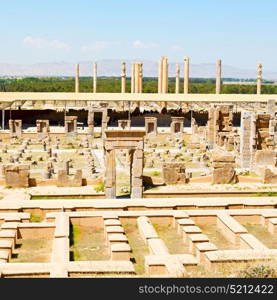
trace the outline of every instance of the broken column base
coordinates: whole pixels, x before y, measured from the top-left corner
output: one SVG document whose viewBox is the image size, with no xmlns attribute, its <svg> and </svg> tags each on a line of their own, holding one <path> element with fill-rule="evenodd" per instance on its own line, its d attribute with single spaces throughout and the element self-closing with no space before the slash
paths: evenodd
<svg viewBox="0 0 277 300">
<path fill-rule="evenodd" d="M 106 187 L 105 190 L 105 194 L 106 198 L 111 199 L 117 198 L 116 197 L 116 188 L 114 187 Z"/>
</svg>

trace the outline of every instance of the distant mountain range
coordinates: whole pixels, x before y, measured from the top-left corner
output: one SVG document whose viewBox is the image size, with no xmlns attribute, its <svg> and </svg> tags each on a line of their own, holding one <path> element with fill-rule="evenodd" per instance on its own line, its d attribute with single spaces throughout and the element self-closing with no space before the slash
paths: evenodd
<svg viewBox="0 0 277 300">
<path fill-rule="evenodd" d="M 56 63 L 47 63 L 25 64 L 14 64 L 0 63 L 0 77 L 6 76 L 9 77 L 13 76 L 17 77 L 30 76 L 74 76 L 75 70 L 75 64 L 67 62 L 60 62 Z M 97 61 L 98 67 L 98 76 L 120 76 L 121 72 L 121 64 L 123 60 L 111 59 Z M 256 69 L 246 69 L 229 66 L 222 64 L 222 78 L 236 78 L 240 79 L 255 78 L 257 77 Z M 190 64 L 190 77 L 199 78 L 215 78 L 215 64 L 209 63 L 203 64 Z M 127 76 L 130 76 L 130 64 L 134 61 L 143 61 L 143 75 L 146 77 L 157 77 L 158 73 L 158 62 L 143 60 L 125 60 L 127 67 Z M 80 76 L 92 76 L 92 62 L 85 61 L 80 63 Z M 270 80 L 277 80 L 277 72 L 265 72 L 263 74 L 263 78 Z M 169 63 L 169 77 L 175 76 L 175 67 L 176 63 Z M 181 73 L 181 78 L 183 75 L 183 64 L 181 61 L 180 65 Z"/>
</svg>

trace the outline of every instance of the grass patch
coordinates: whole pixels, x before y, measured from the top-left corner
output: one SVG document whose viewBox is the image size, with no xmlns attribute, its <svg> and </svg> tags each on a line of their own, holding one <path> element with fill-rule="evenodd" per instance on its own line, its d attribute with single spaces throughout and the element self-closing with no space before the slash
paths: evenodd
<svg viewBox="0 0 277 300">
<path fill-rule="evenodd" d="M 10 260 L 11 263 L 16 262 L 16 263 L 20 262 L 24 263 L 29 262 L 50 262 L 50 258 L 52 245 L 52 239 L 40 238 L 35 238 L 31 239 L 18 239 L 16 245 L 15 249 L 12 255 L 11 262 Z"/>
<path fill-rule="evenodd" d="M 94 190 L 97 192 L 104 192 L 105 188 L 104 182 L 100 182 L 95 188 L 94 186 Z"/>
<path fill-rule="evenodd" d="M 103 227 L 97 226 L 90 226 L 70 225 L 70 251 L 71 261 L 82 261 L 105 260 L 110 260 L 109 256 L 108 247 L 104 235 L 104 231 Z"/>
<path fill-rule="evenodd" d="M 275 197 L 277 196 L 277 192 L 261 192 L 254 194 L 253 197 Z"/>
<path fill-rule="evenodd" d="M 152 173 L 151 171 L 151 176 L 158 176 L 162 173 L 158 171 L 153 171 Z"/>
<path fill-rule="evenodd" d="M 136 222 L 136 219 L 132 220 L 122 218 L 121 221 L 123 227 L 128 240 L 130 246 L 132 250 L 131 255 L 131 261 L 133 262 L 135 270 L 138 275 L 142 275 L 145 273 L 144 264 L 144 256 L 149 255 L 149 251 L 147 246 L 144 242 L 141 236 L 140 236 Z"/>
<path fill-rule="evenodd" d="M 152 220 L 151 221 L 151 222 L 156 231 L 159 236 L 165 243 L 168 249 L 170 254 L 180 254 L 189 253 L 188 246 L 183 241 L 182 237 L 177 232 L 170 221 L 165 223 L 163 222 L 159 223 Z"/>
<path fill-rule="evenodd" d="M 38 215 L 32 214 L 31 213 L 30 220 L 31 222 L 35 223 L 39 223 L 43 221 L 43 217 Z"/>
</svg>

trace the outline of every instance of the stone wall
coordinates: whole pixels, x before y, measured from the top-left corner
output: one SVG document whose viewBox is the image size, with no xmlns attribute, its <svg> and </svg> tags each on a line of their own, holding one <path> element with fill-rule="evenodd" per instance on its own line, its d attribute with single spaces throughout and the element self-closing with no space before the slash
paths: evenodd
<svg viewBox="0 0 277 300">
<path fill-rule="evenodd" d="M 7 165 L 3 166 L 3 172 L 5 180 L 5 184 L 7 187 L 16 188 L 25 188 L 29 187 L 29 183 L 30 167 L 29 165 Z"/>
</svg>

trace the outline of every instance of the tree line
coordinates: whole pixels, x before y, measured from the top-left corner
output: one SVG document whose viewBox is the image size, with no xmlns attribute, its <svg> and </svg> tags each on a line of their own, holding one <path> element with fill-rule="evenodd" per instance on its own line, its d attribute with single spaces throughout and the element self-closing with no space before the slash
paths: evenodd
<svg viewBox="0 0 277 300">
<path fill-rule="evenodd" d="M 13 79 L 0 79 L 0 91 L 13 92 L 74 92 L 75 88 L 75 81 L 74 77 L 25 77 L 27 78 Z M 189 91 L 191 93 L 215 93 L 215 80 L 211 78 L 190 78 Z M 97 77 L 97 92 L 117 93 L 121 91 L 121 77 Z M 256 94 L 256 85 L 223 84 L 221 90 L 223 94 Z M 143 79 L 143 93 L 157 93 L 158 89 L 158 82 L 157 78 L 147 77 Z M 92 92 L 92 77 L 80 77 L 80 92 Z M 277 85 L 264 84 L 262 87 L 262 93 L 267 94 L 277 94 Z M 169 78 L 168 83 L 168 93 L 175 93 L 175 78 Z M 126 78 L 126 92 L 131 92 L 131 82 L 130 78 Z M 180 93 L 183 93 L 183 80 L 180 78 Z"/>
</svg>

